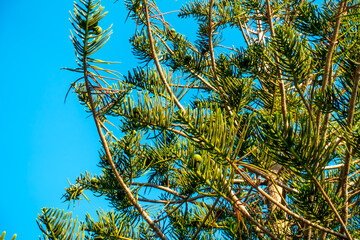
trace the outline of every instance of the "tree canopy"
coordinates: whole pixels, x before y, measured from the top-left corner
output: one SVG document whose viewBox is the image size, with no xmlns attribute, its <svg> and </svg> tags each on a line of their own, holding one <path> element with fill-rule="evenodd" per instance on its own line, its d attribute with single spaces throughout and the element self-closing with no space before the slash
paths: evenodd
<svg viewBox="0 0 360 240">
<path fill-rule="evenodd" d="M 171 27 L 154 0 L 125 0 L 129 18 L 136 23 L 135 33 L 130 41 L 139 66 L 121 74 L 116 71 L 116 64 L 108 69 L 109 62 L 95 58 L 93 54 L 105 45 L 111 35 L 111 27 L 103 30 L 101 23 L 106 14 L 99 0 L 80 0 L 75 2 L 70 21 L 73 28 L 71 38 L 75 48 L 77 68 L 68 69 L 81 75 L 71 86 L 85 108 L 93 117 L 101 143 L 99 166 L 103 171 L 99 176 L 85 171 L 67 188 L 63 198 L 70 203 L 85 197 L 85 192 L 91 192 L 96 197 L 104 197 L 114 209 L 110 212 L 98 211 L 96 217 L 87 214 L 84 221 L 74 220 L 71 214 L 58 209 L 44 208 L 37 221 L 45 239 L 301 239 L 360 239 L 360 152 L 359 113 L 360 43 L 360 2 L 327 0 L 318 4 L 305 0 L 195 0 L 185 3 L 177 14 L 179 18 L 193 18 L 197 24 L 197 34 L 195 42 Z M 224 33 L 230 28 L 239 32 L 242 38 L 223 39 Z"/>
</svg>

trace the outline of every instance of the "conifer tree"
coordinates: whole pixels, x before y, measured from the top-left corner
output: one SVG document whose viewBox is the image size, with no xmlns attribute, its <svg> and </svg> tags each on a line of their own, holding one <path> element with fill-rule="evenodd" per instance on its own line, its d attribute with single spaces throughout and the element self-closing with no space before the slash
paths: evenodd
<svg viewBox="0 0 360 240">
<path fill-rule="evenodd" d="M 64 199 L 70 202 L 79 200 L 89 193 L 105 198 L 114 210 L 110 212 L 98 211 L 96 216 L 87 215 L 84 221 L 73 220 L 71 213 L 44 207 L 37 221 L 45 239 L 308 239 L 360 239 L 360 139 L 359 126 L 360 30 L 360 1 L 328 0 L 318 4 L 307 0 L 195 0 L 186 2 L 178 13 L 178 18 L 194 18 L 197 23 L 197 38 L 194 43 L 171 27 L 154 0 L 125 0 L 129 18 L 136 23 L 136 32 L 131 39 L 132 49 L 139 62 L 139 66 L 121 75 L 116 72 L 116 64 L 110 69 L 102 67 L 108 62 L 94 58 L 110 37 L 111 29 L 102 30 L 101 20 L 106 14 L 99 0 L 78 0 L 70 17 L 73 30 L 71 37 L 75 49 L 78 67 L 70 70 L 81 75 L 72 85 L 81 103 L 93 117 L 101 142 L 99 166 L 104 171 L 98 176 L 85 171 L 65 190 Z M 223 35 L 230 27 L 242 34 L 242 39 L 225 39 L 233 42 L 227 46 L 222 45 Z"/>
</svg>

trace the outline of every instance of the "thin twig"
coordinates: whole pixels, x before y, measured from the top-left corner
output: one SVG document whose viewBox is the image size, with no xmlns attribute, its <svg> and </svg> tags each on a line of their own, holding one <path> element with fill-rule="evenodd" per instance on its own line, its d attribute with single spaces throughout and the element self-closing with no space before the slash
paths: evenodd
<svg viewBox="0 0 360 240">
<path fill-rule="evenodd" d="M 147 202 L 155 203 L 168 204 L 176 204 L 181 203 L 185 200 L 171 200 L 173 201 L 165 200 L 160 200 L 144 199 L 139 199 L 141 198 L 137 199 L 140 201 Z M 190 197 L 187 201 L 189 202 L 193 202 L 198 199 L 207 197 L 203 195 L 198 195 L 198 196 L 191 198 Z"/>
<path fill-rule="evenodd" d="M 245 180 L 252 186 L 257 189 L 258 192 L 276 205 L 285 212 L 297 219 L 305 223 L 318 229 L 329 233 L 344 239 L 348 239 L 348 237 L 347 236 L 316 224 L 308 220 L 293 212 L 289 209 L 277 201 L 268 194 L 262 189 L 255 184 L 252 180 L 244 175 L 236 166 L 237 165 L 232 164 L 233 166 L 237 171 L 243 178 Z"/>
<path fill-rule="evenodd" d="M 342 196 L 344 200 L 344 205 L 342 213 L 342 217 L 345 224 L 346 225 L 348 221 L 349 215 L 348 187 L 348 183 L 350 168 L 351 167 L 352 155 L 353 150 L 351 145 L 347 142 L 347 148 L 345 156 L 344 166 L 342 169 L 340 176 L 341 180 L 340 183 Z M 360 66 L 357 66 L 354 76 L 353 83 L 354 81 L 351 95 L 349 105 L 347 120 L 347 127 L 352 130 L 355 109 L 358 92 L 359 83 L 360 75 Z"/>
<path fill-rule="evenodd" d="M 286 127 L 288 126 L 287 115 L 287 103 L 285 89 L 283 80 L 280 78 L 281 74 L 280 70 L 281 69 L 277 68 L 279 79 L 279 84 L 281 100 L 281 107 L 283 119 L 284 122 Z M 267 11 L 268 17 L 268 23 L 270 27 L 270 31 L 272 39 L 274 36 L 275 38 L 275 33 L 272 18 L 272 12 L 270 2 L 269 0 L 266 0 Z M 278 57 L 276 55 L 275 60 L 277 64 L 279 61 Z"/>
<path fill-rule="evenodd" d="M 178 197 L 182 197 L 181 198 L 185 199 L 188 197 L 183 195 L 182 195 L 179 193 L 175 191 L 170 188 L 155 184 L 151 183 L 139 183 L 136 182 L 132 183 L 132 185 L 141 186 L 151 187 L 159 189 L 167 192 Z"/>
<path fill-rule="evenodd" d="M 324 71 L 322 79 L 322 84 L 321 91 L 324 92 L 330 80 L 332 72 L 332 60 L 334 52 L 336 48 L 335 47 L 337 43 L 337 40 L 339 33 L 342 17 L 342 13 L 344 9 L 347 4 L 347 1 L 342 1 L 339 10 L 339 17 L 337 18 L 333 32 L 332 38 L 329 45 L 328 50 L 326 57 L 326 63 L 325 61 Z M 320 130 L 321 122 L 320 123 L 321 113 L 321 109 L 319 108 L 317 112 L 316 118 L 317 126 L 318 130 Z M 320 131 L 317 131 L 317 134 L 320 134 Z"/>
<path fill-rule="evenodd" d="M 338 219 L 342 226 L 342 227 L 344 230 L 349 239 L 352 240 L 352 238 L 346 227 L 346 226 L 343 220 L 333 204 L 331 200 L 326 193 L 321 185 L 316 178 L 312 175 L 311 175 L 315 183 L 320 190 L 322 194 L 325 198 L 328 203 L 333 211 L 335 215 Z"/>
<path fill-rule="evenodd" d="M 289 191 L 297 194 L 300 192 L 296 189 L 292 188 L 281 182 L 275 179 L 269 174 L 266 173 L 254 168 L 247 164 L 242 163 L 238 165 L 246 168 L 250 171 L 261 176 L 270 181 L 276 182 L 275 183 L 283 188 L 284 188 Z"/>
<path fill-rule="evenodd" d="M 339 165 L 335 165 L 327 166 L 322 169 L 327 170 L 328 170 L 340 168 L 344 166 L 344 164 L 337 164 Z"/>
<path fill-rule="evenodd" d="M 255 220 L 246 209 L 239 199 L 236 196 L 232 191 L 231 193 L 231 197 L 228 201 L 230 200 L 230 202 L 234 202 L 235 206 L 241 213 L 241 214 L 251 222 L 264 233 L 268 235 L 272 239 L 281 240 L 278 238 L 272 233 L 268 230 L 262 225 Z"/>
<path fill-rule="evenodd" d="M 192 237 L 191 240 L 194 240 L 201 230 L 207 220 L 211 214 L 218 202 L 221 196 L 218 196 L 214 203 L 213 204 L 211 208 L 205 217 L 200 225 L 197 229 L 197 230 Z"/>
<path fill-rule="evenodd" d="M 208 25 L 208 29 L 209 45 L 209 50 L 210 54 L 211 62 L 213 73 L 214 78 L 217 79 L 216 69 L 216 65 L 214 52 L 213 43 L 213 33 L 212 16 L 213 0 L 210 0 L 209 7 Z"/>
</svg>

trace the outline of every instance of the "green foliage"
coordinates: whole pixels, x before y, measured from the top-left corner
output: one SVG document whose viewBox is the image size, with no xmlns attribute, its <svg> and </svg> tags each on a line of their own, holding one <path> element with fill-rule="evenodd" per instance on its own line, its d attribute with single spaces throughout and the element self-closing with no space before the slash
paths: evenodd
<svg viewBox="0 0 360 240">
<path fill-rule="evenodd" d="M 71 214 L 58 210 L 44 208 L 38 223 L 45 239 L 294 239 L 359 239 L 360 217 L 359 133 L 360 107 L 359 101 L 360 57 L 360 18 L 359 1 L 326 1 L 320 6 L 308 1 L 208 0 L 187 1 L 177 14 L 180 19 L 193 18 L 197 24 L 196 40 L 192 42 L 189 37 L 172 28 L 153 0 L 125 0 L 129 18 L 136 23 L 136 30 L 130 41 L 133 53 L 140 64 L 125 75 L 99 67 L 99 63 L 110 63 L 93 58 L 108 40 L 112 31 L 101 29 L 101 20 L 106 14 L 99 1 L 81 0 L 75 7 L 70 19 L 74 29 L 71 38 L 74 45 L 78 67 L 70 70 L 83 74 L 72 85 L 81 103 L 94 118 L 102 145 L 99 153 L 101 174 L 82 173 L 67 189 L 62 198 L 70 203 L 88 198 L 84 192 L 106 199 L 112 208 L 110 212 L 98 211 L 96 220 L 89 215 L 81 222 L 72 219 Z M 230 39 L 225 38 L 230 28 L 240 34 Z"/>
<path fill-rule="evenodd" d="M 72 219 L 72 213 L 64 213 L 63 210 L 43 208 L 41 215 L 38 216 L 37 222 L 39 227 L 43 234 L 43 239 L 55 240 L 60 239 L 70 239 L 81 240 L 86 239 L 85 233 L 82 224 L 78 223 L 78 219 Z"/>
<path fill-rule="evenodd" d="M 5 231 L 1 234 L 0 239 L 0 240 L 4 240 L 5 238 L 6 232 Z M 11 240 L 15 240 L 17 236 L 17 234 L 14 234 L 12 238 L 11 239 Z"/>
<path fill-rule="evenodd" d="M 136 233 L 133 230 L 131 222 L 126 222 L 120 215 L 113 212 L 108 212 L 106 213 L 102 211 L 98 211 L 98 221 L 94 221 L 88 213 L 86 216 L 86 226 L 85 228 L 90 234 L 93 239 L 133 239 L 136 237 Z M 128 238 L 124 238 L 125 235 Z"/>
<path fill-rule="evenodd" d="M 98 26 L 99 21 L 105 17 L 107 12 L 103 13 L 104 7 L 100 6 L 100 1 L 88 0 L 81 0 L 82 6 L 75 2 L 74 5 L 74 10 L 70 20 L 74 28 L 75 36 L 71 33 L 71 39 L 74 45 L 75 50 L 79 65 L 81 68 L 84 61 L 98 63 L 103 61 L 94 59 L 87 57 L 93 54 L 97 51 L 107 42 L 109 38 L 111 33 L 109 28 L 103 31 L 100 26 Z"/>
</svg>

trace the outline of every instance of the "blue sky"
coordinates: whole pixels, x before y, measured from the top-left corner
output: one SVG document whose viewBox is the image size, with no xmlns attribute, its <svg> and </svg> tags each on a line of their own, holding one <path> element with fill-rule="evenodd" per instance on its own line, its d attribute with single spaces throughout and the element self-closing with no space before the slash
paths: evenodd
<svg viewBox="0 0 360 240">
<path fill-rule="evenodd" d="M 2 90 L 0 96 L 2 107 L 0 118 L 1 134 L 0 146 L 1 154 L 0 186 L 1 190 L 0 201 L 0 232 L 7 231 L 7 240 L 15 233 L 19 234 L 17 239 L 34 239 L 41 235 L 35 220 L 42 207 L 54 207 L 67 210 L 68 204 L 60 199 L 69 180 L 73 182 L 78 175 L 86 170 L 97 174 L 100 170 L 96 167 L 100 145 L 93 121 L 85 112 L 74 94 L 70 94 L 65 105 L 64 102 L 65 95 L 70 85 L 78 76 L 71 72 L 59 69 L 63 67 L 75 67 L 75 57 L 73 47 L 69 37 L 69 11 L 73 9 L 73 0 L 52 1 L 36 0 L 29 1 L 20 0 L 16 1 L 0 1 L 0 41 L 1 51 L 0 62 Z M 109 13 L 100 25 L 105 29 L 112 23 L 114 33 L 109 42 L 97 55 L 98 59 L 123 62 L 111 67 L 125 74 L 128 69 L 136 66 L 136 60 L 132 57 L 128 39 L 135 30 L 131 20 L 124 24 L 127 13 L 121 0 L 114 4 L 114 0 L 103 0 L 102 4 Z M 91 205 L 84 200 L 73 209 L 72 205 L 68 210 L 82 217 L 86 211 L 92 213 L 100 207 L 106 210 L 108 206 L 102 201 L 91 197 Z M 164 11 L 180 9 L 181 1 L 158 0 L 159 6 Z M 189 32 L 189 25 L 177 22 L 178 29 Z"/>
</svg>

